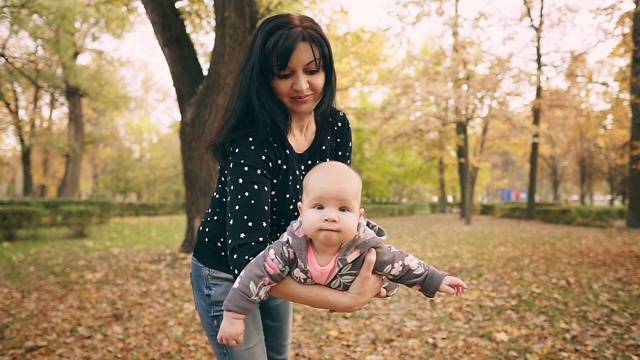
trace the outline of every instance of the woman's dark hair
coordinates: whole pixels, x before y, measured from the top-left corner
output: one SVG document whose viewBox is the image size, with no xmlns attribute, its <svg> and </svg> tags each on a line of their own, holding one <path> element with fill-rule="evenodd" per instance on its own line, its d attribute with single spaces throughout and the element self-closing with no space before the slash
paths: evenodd
<svg viewBox="0 0 640 360">
<path fill-rule="evenodd" d="M 247 52 L 238 69 L 225 109 L 216 123 L 213 135 L 208 144 L 208 148 L 218 162 L 224 164 L 229 156 L 229 142 L 237 136 L 248 132 L 257 132 L 257 140 L 263 140 L 270 136 L 287 135 L 291 120 L 289 110 L 277 97 L 272 89 L 271 81 L 276 71 L 281 71 L 285 69 L 298 43 L 307 42 L 312 48 L 317 61 L 322 64 L 325 75 L 325 82 L 322 98 L 314 110 L 316 126 L 316 137 L 322 138 L 326 136 L 330 126 L 328 119 L 335 102 L 336 92 L 336 77 L 332 50 L 328 39 L 317 22 L 311 18 L 303 15 L 289 14 L 278 14 L 266 19 L 257 27 Z"/>
</svg>

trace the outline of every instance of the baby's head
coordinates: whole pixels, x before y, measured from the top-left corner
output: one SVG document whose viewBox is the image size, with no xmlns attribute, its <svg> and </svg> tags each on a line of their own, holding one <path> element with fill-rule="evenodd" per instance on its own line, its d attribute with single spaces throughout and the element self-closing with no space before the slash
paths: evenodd
<svg viewBox="0 0 640 360">
<path fill-rule="evenodd" d="M 305 197 L 317 196 L 334 197 L 342 196 L 343 198 L 347 198 L 359 208 L 361 202 L 362 182 L 360 176 L 350 167 L 342 162 L 334 161 L 320 163 L 310 170 L 303 180 L 302 202 L 305 202 Z"/>
<path fill-rule="evenodd" d="M 364 212 L 360 206 L 361 202 L 362 181 L 357 173 L 346 164 L 335 161 L 331 161 L 318 164 L 306 175 L 303 182 L 302 201 L 297 205 L 302 219 L 303 229 L 309 238 L 316 240 L 324 238 L 330 239 L 332 244 L 336 242 L 344 243 L 352 239 L 357 232 L 358 223 Z"/>
</svg>

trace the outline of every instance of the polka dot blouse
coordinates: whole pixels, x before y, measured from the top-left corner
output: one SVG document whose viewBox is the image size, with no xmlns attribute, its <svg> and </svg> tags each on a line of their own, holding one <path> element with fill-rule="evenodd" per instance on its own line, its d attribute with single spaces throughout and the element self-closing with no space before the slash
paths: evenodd
<svg viewBox="0 0 640 360">
<path fill-rule="evenodd" d="M 279 238 L 291 222 L 298 217 L 297 203 L 301 198 L 303 178 L 312 167 L 321 162 L 335 160 L 350 164 L 352 147 L 352 141 L 350 125 L 345 113 L 335 110 L 330 119 L 332 125 L 325 139 L 316 138 L 304 153 L 296 153 L 285 137 L 279 138 L 272 138 L 259 142 L 251 135 L 237 138 L 230 145 L 230 157 L 228 163 L 220 167 L 215 192 L 199 228 L 193 256 L 205 266 L 230 274 L 236 277 L 248 263 L 268 245 Z"/>
</svg>

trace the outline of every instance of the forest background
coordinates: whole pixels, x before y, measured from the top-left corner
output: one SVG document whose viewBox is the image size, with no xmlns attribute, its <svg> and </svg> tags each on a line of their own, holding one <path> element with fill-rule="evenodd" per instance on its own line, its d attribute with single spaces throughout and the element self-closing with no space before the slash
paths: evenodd
<svg viewBox="0 0 640 360">
<path fill-rule="evenodd" d="M 201 150 L 227 92 L 235 69 L 258 22 L 269 14 L 286 11 L 305 13 L 317 19 L 328 34 L 334 48 L 338 78 L 338 107 L 348 114 L 354 130 L 354 166 L 363 177 L 365 197 L 369 202 L 499 202 L 508 192 L 526 195 L 508 200 L 532 201 L 603 205 L 627 204 L 632 186 L 630 159 L 639 157 L 632 149 L 631 102 L 632 29 L 635 2 L 607 0 L 592 3 L 576 0 L 552 1 L 391 0 L 365 1 L 170 1 L 4 0 L 0 17 L 0 196 L 7 198 L 69 198 L 137 202 L 185 202 L 187 221 L 183 251 L 192 247 L 196 227 L 212 193 L 215 165 Z"/>
</svg>

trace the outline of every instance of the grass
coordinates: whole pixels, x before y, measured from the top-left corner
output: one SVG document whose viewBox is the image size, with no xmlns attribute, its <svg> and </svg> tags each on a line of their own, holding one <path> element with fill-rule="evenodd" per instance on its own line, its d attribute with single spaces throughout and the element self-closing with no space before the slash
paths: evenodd
<svg viewBox="0 0 640 360">
<path fill-rule="evenodd" d="M 361 311 L 353 314 L 336 314 L 295 304 L 292 357 L 296 359 L 529 359 L 640 359 L 640 277 L 636 274 L 640 260 L 640 232 L 618 228 L 608 229 L 556 225 L 475 215 L 472 225 L 466 226 L 455 214 L 374 219 L 389 232 L 388 243 L 417 255 L 431 265 L 464 279 L 471 289 L 461 298 L 440 295 L 428 300 L 417 292 L 404 288 L 390 300 L 375 299 Z M 35 238 L 2 244 L 0 254 L 0 359 L 208 359 L 213 358 L 193 307 L 188 275 L 189 257 L 177 252 L 186 225 L 184 216 L 113 218 L 109 224 L 92 228 L 90 237 L 82 240 L 68 238 L 64 229 L 40 230 Z"/>
</svg>

